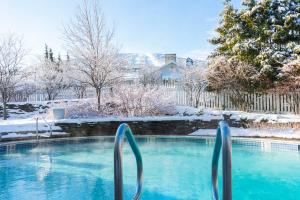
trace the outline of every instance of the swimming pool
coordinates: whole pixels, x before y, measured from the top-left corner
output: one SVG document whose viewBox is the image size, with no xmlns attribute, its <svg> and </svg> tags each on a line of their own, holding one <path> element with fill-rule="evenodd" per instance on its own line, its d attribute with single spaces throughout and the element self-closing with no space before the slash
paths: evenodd
<svg viewBox="0 0 300 200">
<path fill-rule="evenodd" d="M 11 199 L 38 200 L 51 199 L 56 200 L 61 199 L 72 200 L 76 199 L 85 200 L 90 199 L 113 200 L 113 137 L 94 137 L 93 138 L 65 139 L 36 143 L 21 143 L 0 147 L 0 199 L 10 200 Z M 143 157 L 144 169 L 144 179 L 142 200 L 186 200 L 211 199 L 211 161 L 214 142 L 213 138 L 177 137 L 137 137 L 137 142 Z M 241 200 L 296 199 L 300 197 L 300 156 L 298 144 L 292 144 L 272 143 L 268 141 L 248 140 L 233 140 L 232 159 L 232 169 L 233 199 Z M 135 191 L 136 177 L 136 166 L 135 159 L 128 145 L 124 145 L 123 167 L 125 198 L 130 200 Z M 219 182 L 221 189 L 221 178 Z"/>
</svg>

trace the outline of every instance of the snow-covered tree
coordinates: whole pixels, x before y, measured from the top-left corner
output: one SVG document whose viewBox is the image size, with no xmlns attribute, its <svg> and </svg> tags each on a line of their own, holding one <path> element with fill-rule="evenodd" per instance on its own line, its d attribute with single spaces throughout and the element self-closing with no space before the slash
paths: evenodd
<svg viewBox="0 0 300 200">
<path fill-rule="evenodd" d="M 54 58 L 52 49 L 50 47 L 49 52 L 49 60 L 52 62 L 54 62 Z"/>
<path fill-rule="evenodd" d="M 49 55 L 48 46 L 49 45 L 45 44 L 45 59 L 49 59 Z"/>
<path fill-rule="evenodd" d="M 117 49 L 113 39 L 114 39 L 114 32 L 106 25 L 103 13 L 100 6 L 96 0 L 92 1 L 84 0 L 75 18 L 69 25 L 65 26 L 65 30 L 64 34 L 67 47 L 71 57 L 76 63 L 77 70 L 85 76 L 79 78 L 74 76 L 74 78 L 81 82 L 89 85 L 95 89 L 97 95 L 98 109 L 101 110 L 101 98 L 102 90 L 107 87 L 112 87 L 121 77 L 119 69 L 122 63 Z"/>
<path fill-rule="evenodd" d="M 203 93 L 204 92 L 207 85 L 206 77 L 206 73 L 204 68 L 196 67 L 193 67 L 189 68 L 184 68 L 183 76 L 180 82 L 181 86 L 183 89 L 187 94 L 190 100 L 190 104 L 193 106 L 198 107 L 200 102 L 200 98 Z"/>
<path fill-rule="evenodd" d="M 18 87 L 16 88 L 14 96 L 13 95 L 12 100 L 17 101 L 26 101 L 28 97 L 36 92 L 36 86 L 34 74 L 32 71 L 31 66 L 27 66 L 23 69 L 22 70 L 22 74 L 24 78 L 22 80 L 18 85 Z M 21 97 L 23 98 L 20 98 Z"/>
<path fill-rule="evenodd" d="M 161 78 L 159 72 L 155 66 L 147 64 L 143 64 L 141 67 L 139 74 L 140 74 L 139 81 L 142 85 L 146 87 L 146 86 L 151 85 L 157 85 L 161 82 Z"/>
<path fill-rule="evenodd" d="M 67 59 L 65 62 L 66 66 L 65 77 L 66 79 L 69 84 L 70 89 L 74 92 L 77 98 L 80 99 L 84 98 L 86 95 L 87 90 L 89 86 L 89 84 L 82 80 L 85 80 L 85 76 L 82 72 L 77 69 L 76 63 L 73 62 Z"/>
<path fill-rule="evenodd" d="M 20 84 L 23 77 L 22 75 L 23 61 L 26 54 L 26 50 L 24 49 L 23 40 L 18 36 L 14 34 L 9 34 L 0 36 L 0 92 L 1 100 L 3 104 L 3 119 L 6 120 L 7 118 L 7 103 L 10 99 L 19 84 Z"/>
<path fill-rule="evenodd" d="M 225 91 L 230 93 L 232 103 L 241 109 L 245 110 L 248 106 L 243 98 L 244 97 L 243 93 L 247 92 L 248 93 L 254 93 L 253 88 L 257 88 L 255 85 L 259 83 L 259 78 L 258 80 L 259 73 L 254 66 L 248 64 L 240 61 L 234 60 L 229 60 L 225 57 L 215 57 L 209 61 L 209 67 L 207 73 L 208 88 L 211 90 L 221 91 Z"/>
<path fill-rule="evenodd" d="M 51 57 L 48 58 L 50 59 L 40 58 L 38 62 L 38 63 L 35 67 L 35 73 L 37 84 L 40 90 L 44 91 L 47 95 L 47 100 L 54 100 L 59 94 L 62 90 L 66 89 L 69 85 L 68 80 L 66 77 L 65 64 L 61 62 L 62 63 L 59 63 L 51 61 Z"/>
<path fill-rule="evenodd" d="M 260 73 L 260 83 L 258 86 L 263 89 L 269 89 L 277 80 L 277 75 L 284 64 L 296 59 L 299 57 L 300 33 L 300 2 L 297 0 L 263 0 L 259 1 L 253 0 L 243 0 L 243 6 L 238 9 L 234 9 L 230 0 L 226 0 L 224 10 L 221 16 L 220 24 L 216 30 L 218 35 L 210 41 L 217 46 L 213 56 L 225 56 L 229 59 L 235 59 L 249 64 L 255 67 Z"/>
</svg>

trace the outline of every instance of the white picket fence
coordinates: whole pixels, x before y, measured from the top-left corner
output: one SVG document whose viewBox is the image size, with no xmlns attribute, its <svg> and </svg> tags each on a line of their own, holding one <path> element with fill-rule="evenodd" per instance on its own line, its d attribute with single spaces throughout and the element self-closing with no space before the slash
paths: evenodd
<svg viewBox="0 0 300 200">
<path fill-rule="evenodd" d="M 263 94 L 258 93 L 250 94 L 243 94 L 243 103 L 246 104 L 245 110 L 250 111 L 257 112 L 280 113 L 300 113 L 300 91 L 299 93 L 295 93 L 279 94 L 275 93 Z M 239 104 L 235 104 L 232 100 L 232 94 L 229 92 L 216 93 L 214 92 L 203 92 L 200 97 L 199 101 L 198 106 L 209 108 L 227 110 L 240 110 L 241 108 Z M 165 85 L 160 87 L 164 92 L 164 94 L 170 97 L 177 105 L 192 106 L 196 105 L 195 99 L 191 100 L 190 96 L 181 88 L 177 86 L 173 85 Z M 47 94 L 40 92 L 25 97 L 21 95 L 15 97 L 12 101 L 24 102 L 43 101 L 47 100 Z M 76 94 L 71 90 L 66 90 L 61 92 L 56 99 L 77 99 Z M 92 98 L 97 96 L 92 88 L 87 91 L 86 98 Z"/>
<path fill-rule="evenodd" d="M 254 94 L 247 93 L 243 93 L 242 98 L 243 110 L 251 112 L 256 112 L 279 113 L 300 113 L 300 92 L 298 93 L 288 93 L 284 94 L 274 93 L 252 93 Z M 232 99 L 233 95 L 229 92 L 223 92 L 219 93 L 215 92 L 203 92 L 200 97 L 198 104 L 196 106 L 196 100 L 186 93 L 182 88 L 170 85 L 168 86 L 162 86 L 162 89 L 164 89 L 165 95 L 170 96 L 174 100 L 177 105 L 211 108 L 215 109 L 230 110 L 241 110 L 242 106 L 238 103 L 234 103 Z"/>
<path fill-rule="evenodd" d="M 257 112 L 278 113 L 300 113 L 300 93 L 289 93 L 285 94 L 271 93 L 265 94 L 257 93 L 252 94 L 243 94 L 242 100 L 243 98 L 244 109 L 247 111 Z M 234 110 L 241 110 L 241 105 L 232 101 L 230 93 L 219 93 L 205 92 L 201 97 L 200 106 L 211 108 L 219 109 Z"/>
<path fill-rule="evenodd" d="M 42 101 L 46 101 L 48 100 L 48 96 L 45 92 L 39 91 L 38 91 L 33 94 L 27 96 L 23 94 L 16 94 L 11 100 L 11 102 L 33 102 Z M 61 91 L 55 99 L 58 100 L 67 99 L 65 100 L 76 99 L 78 98 L 75 92 L 70 89 L 66 89 L 66 90 Z M 89 88 L 86 92 L 85 98 L 94 98 L 96 95 L 95 91 L 91 88 Z"/>
</svg>

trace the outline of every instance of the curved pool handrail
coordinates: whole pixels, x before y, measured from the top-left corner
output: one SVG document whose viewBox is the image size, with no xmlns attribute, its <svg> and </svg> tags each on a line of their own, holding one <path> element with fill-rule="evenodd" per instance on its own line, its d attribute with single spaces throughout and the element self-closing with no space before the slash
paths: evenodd
<svg viewBox="0 0 300 200">
<path fill-rule="evenodd" d="M 114 147 L 114 190 L 115 200 L 123 200 L 123 186 L 122 165 L 122 156 L 123 150 L 122 146 L 124 142 L 124 135 L 125 135 L 130 146 L 135 156 L 137 167 L 137 179 L 136 192 L 133 198 L 133 200 L 139 200 L 141 195 L 142 188 L 143 174 L 143 166 L 142 157 L 131 130 L 129 126 L 125 123 L 124 123 L 119 126 L 117 131 L 116 133 Z"/>
<path fill-rule="evenodd" d="M 215 144 L 212 161 L 212 184 L 213 196 L 213 200 L 219 200 L 218 183 L 218 161 L 220 156 L 221 146 L 222 148 L 222 175 L 223 190 L 222 192 L 223 200 L 231 200 L 232 198 L 232 173 L 231 175 L 232 168 L 231 164 L 232 158 L 232 150 L 231 139 L 230 130 L 228 125 L 226 121 L 221 121 L 219 124 L 217 132 Z"/>
</svg>

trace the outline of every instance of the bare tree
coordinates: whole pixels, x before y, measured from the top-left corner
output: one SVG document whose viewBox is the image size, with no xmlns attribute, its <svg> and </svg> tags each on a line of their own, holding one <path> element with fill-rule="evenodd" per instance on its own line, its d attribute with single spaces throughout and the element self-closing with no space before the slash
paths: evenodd
<svg viewBox="0 0 300 200">
<path fill-rule="evenodd" d="M 149 64 L 144 64 L 140 66 L 142 67 L 141 68 L 139 73 L 140 75 L 139 80 L 140 84 L 141 84 L 145 87 L 149 85 L 153 86 L 156 85 L 157 85 L 162 82 L 161 79 L 158 69 L 154 66 Z"/>
<path fill-rule="evenodd" d="M 81 99 L 85 97 L 87 92 L 88 86 L 87 84 L 83 83 L 80 81 L 78 81 L 74 80 L 73 82 L 72 80 L 70 87 L 73 91 L 78 99 Z"/>
<path fill-rule="evenodd" d="M 68 88 L 72 90 L 75 94 L 78 99 L 84 98 L 86 96 L 87 90 L 89 86 L 86 82 L 83 82 L 81 81 L 85 79 L 85 75 L 77 69 L 77 65 L 76 62 L 70 61 L 68 58 L 66 61 L 62 62 L 64 65 L 64 82 L 67 84 Z"/>
<path fill-rule="evenodd" d="M 84 0 L 75 18 L 69 25 L 65 26 L 64 34 L 67 47 L 78 71 L 85 75 L 81 77 L 74 77 L 76 80 L 89 85 L 95 89 L 97 96 L 98 110 L 101 110 L 101 94 L 103 89 L 109 87 L 113 87 L 116 81 L 120 80 L 121 76 L 120 77 L 119 69 L 121 62 L 118 51 L 114 43 L 114 31 L 107 27 L 100 5 L 95 1 Z"/>
<path fill-rule="evenodd" d="M 7 118 L 7 105 L 16 88 L 21 81 L 20 80 L 22 77 L 22 63 L 26 54 L 24 47 L 22 38 L 14 34 L 8 34 L 0 37 L 0 92 L 1 98 L 3 105 L 3 119 L 6 120 Z"/>
<path fill-rule="evenodd" d="M 190 100 L 190 104 L 193 106 L 198 107 L 200 102 L 200 98 L 203 93 L 204 92 L 207 85 L 206 76 L 205 78 L 206 74 L 205 69 L 198 67 L 193 67 L 191 68 L 185 68 L 184 73 L 183 71 L 183 76 L 181 80 L 181 86 L 183 89 L 187 94 Z"/>
<path fill-rule="evenodd" d="M 60 63 L 55 62 L 45 58 L 40 58 L 40 60 L 35 69 L 37 82 L 39 88 L 47 94 L 47 100 L 53 100 L 58 96 L 61 91 L 67 88 L 68 88 L 68 83 L 65 74 L 65 63 L 61 61 Z"/>
</svg>

